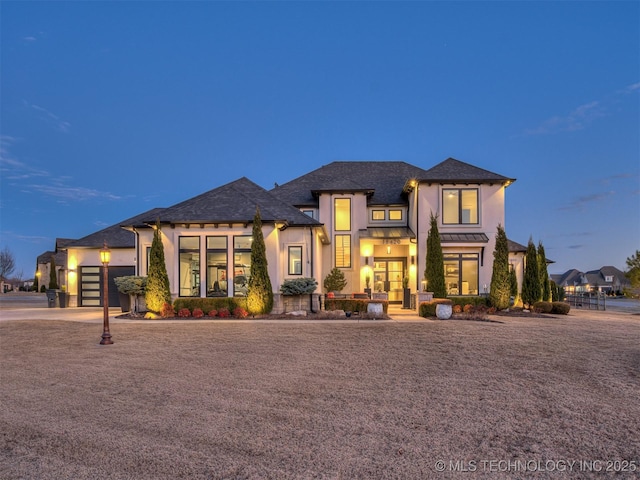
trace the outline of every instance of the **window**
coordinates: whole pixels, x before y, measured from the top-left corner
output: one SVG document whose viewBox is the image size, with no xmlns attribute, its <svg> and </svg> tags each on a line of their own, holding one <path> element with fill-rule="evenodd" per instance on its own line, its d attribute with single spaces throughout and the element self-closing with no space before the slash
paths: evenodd
<svg viewBox="0 0 640 480">
<path fill-rule="evenodd" d="M 311 218 L 315 218 L 314 215 L 314 210 L 310 210 L 306 209 L 301 212 L 303 213 Z"/>
<path fill-rule="evenodd" d="M 302 246 L 288 246 L 288 275 L 302 275 Z"/>
<path fill-rule="evenodd" d="M 228 292 L 227 275 L 227 260 L 228 256 L 227 249 L 227 236 L 212 236 L 206 238 L 207 246 L 207 297 L 226 297 Z"/>
<path fill-rule="evenodd" d="M 200 237 L 185 237 L 181 236 L 179 239 L 179 295 L 182 297 L 200 297 Z"/>
<path fill-rule="evenodd" d="M 351 268 L 351 235 L 335 235 L 335 263 L 336 267 L 341 268 Z"/>
<path fill-rule="evenodd" d="M 443 224 L 478 224 L 478 189 L 443 189 Z"/>
<path fill-rule="evenodd" d="M 335 198 L 334 201 L 334 209 L 335 231 L 347 231 L 351 230 L 350 213 L 351 200 L 347 198 Z"/>
<path fill-rule="evenodd" d="M 248 291 L 248 283 L 250 275 L 251 263 L 251 247 L 253 239 L 252 236 L 234 236 L 234 257 L 233 280 L 233 288 L 234 296 L 246 296 Z"/>
<path fill-rule="evenodd" d="M 389 210 L 389 220 L 398 221 L 402 220 L 402 210 L 396 209 L 392 210 Z"/>
<path fill-rule="evenodd" d="M 445 283 L 448 295 L 478 295 L 478 254 L 444 254 Z"/>
<path fill-rule="evenodd" d="M 382 221 L 386 220 L 386 214 L 385 210 L 373 210 L 372 213 L 372 221 Z"/>
</svg>

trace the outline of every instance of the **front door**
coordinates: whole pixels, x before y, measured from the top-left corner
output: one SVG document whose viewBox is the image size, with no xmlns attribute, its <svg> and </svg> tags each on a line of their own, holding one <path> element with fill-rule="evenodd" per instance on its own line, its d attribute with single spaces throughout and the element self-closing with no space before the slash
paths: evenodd
<svg viewBox="0 0 640 480">
<path fill-rule="evenodd" d="M 388 297 L 389 303 L 402 303 L 403 297 L 403 292 L 402 281 L 406 267 L 406 259 L 402 258 L 386 258 L 384 259 L 374 258 L 374 291 L 378 292 L 383 291 L 388 293 Z"/>
</svg>

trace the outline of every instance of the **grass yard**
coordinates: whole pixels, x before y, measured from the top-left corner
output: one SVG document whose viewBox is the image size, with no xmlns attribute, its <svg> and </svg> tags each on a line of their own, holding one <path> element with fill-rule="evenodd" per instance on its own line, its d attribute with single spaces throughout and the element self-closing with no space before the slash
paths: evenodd
<svg viewBox="0 0 640 480">
<path fill-rule="evenodd" d="M 236 323 L 112 323 L 113 346 L 98 346 L 102 326 L 95 323 L 26 320 L 0 322 L 1 391 L 0 396 L 0 479 L 259 479 L 484 478 L 609 478 L 606 468 L 621 470 L 627 461 L 626 472 L 616 478 L 638 476 L 640 461 L 640 316 L 622 315 L 618 318 L 581 318 L 579 313 L 563 318 L 500 318 L 503 323 L 460 321 L 409 323 L 383 322 L 337 323 L 328 322 Z"/>
</svg>

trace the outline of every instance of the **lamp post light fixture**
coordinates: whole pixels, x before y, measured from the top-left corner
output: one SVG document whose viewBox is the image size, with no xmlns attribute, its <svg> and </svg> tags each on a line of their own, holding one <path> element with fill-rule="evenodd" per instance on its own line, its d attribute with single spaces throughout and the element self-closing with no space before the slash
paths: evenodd
<svg viewBox="0 0 640 480">
<path fill-rule="evenodd" d="M 109 329 L 109 314 L 108 307 L 109 309 L 108 292 L 108 265 L 110 261 L 111 252 L 107 247 L 105 240 L 104 246 L 100 251 L 100 259 L 103 265 L 103 332 L 100 343 L 102 345 L 109 345 L 113 343 Z"/>
</svg>

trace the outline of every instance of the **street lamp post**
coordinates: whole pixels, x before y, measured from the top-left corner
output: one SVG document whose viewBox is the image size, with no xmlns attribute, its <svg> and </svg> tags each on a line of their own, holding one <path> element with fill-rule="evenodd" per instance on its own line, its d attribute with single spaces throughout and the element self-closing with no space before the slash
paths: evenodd
<svg viewBox="0 0 640 480">
<path fill-rule="evenodd" d="M 110 250 L 108 249 L 105 240 L 104 246 L 100 251 L 100 259 L 103 265 L 103 332 L 100 343 L 102 345 L 109 345 L 113 343 L 109 329 L 109 314 L 108 309 L 109 305 L 108 294 L 108 265 L 110 261 Z"/>
</svg>

